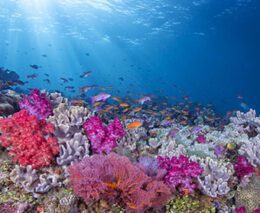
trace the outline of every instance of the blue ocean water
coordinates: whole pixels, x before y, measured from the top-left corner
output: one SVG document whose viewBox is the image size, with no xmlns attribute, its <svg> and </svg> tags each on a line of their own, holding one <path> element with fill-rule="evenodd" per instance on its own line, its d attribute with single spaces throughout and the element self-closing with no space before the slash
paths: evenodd
<svg viewBox="0 0 260 213">
<path fill-rule="evenodd" d="M 26 84 L 16 87 L 17 91 L 28 92 L 30 88 L 35 88 L 60 91 L 72 98 L 79 99 L 79 88 L 88 85 L 99 85 L 112 95 L 121 97 L 128 96 L 136 98 L 146 94 L 156 97 L 167 97 L 169 101 L 173 103 L 188 95 L 192 101 L 205 104 L 212 103 L 219 112 L 237 109 L 246 111 L 249 107 L 260 110 L 260 91 L 259 87 L 260 71 L 260 0 L 254 0 L 114 0 L 0 0 L 0 67 L 15 71 Z M 101 88 L 88 91 L 86 99 L 99 92 Z M 84 71 L 92 71 L 91 75 L 85 78 L 79 78 Z M 69 80 L 65 83 L 61 78 Z M 33 79 L 27 76 L 36 76 Z"/>
</svg>

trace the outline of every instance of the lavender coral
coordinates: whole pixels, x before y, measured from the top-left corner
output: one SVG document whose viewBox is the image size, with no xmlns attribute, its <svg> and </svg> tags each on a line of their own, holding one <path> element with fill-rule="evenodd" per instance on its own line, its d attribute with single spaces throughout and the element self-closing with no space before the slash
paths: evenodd
<svg viewBox="0 0 260 213">
<path fill-rule="evenodd" d="M 168 157 L 162 158 L 164 157 L 158 157 L 158 159 L 159 167 L 167 170 L 167 173 L 164 178 L 165 182 L 169 185 L 174 189 L 178 188 L 176 187 L 181 187 L 181 191 L 183 192 L 188 190 L 188 193 L 192 193 L 196 187 L 196 185 L 194 181 L 203 171 L 203 170 L 198 163 L 189 160 L 188 157 L 184 156 L 185 155 L 180 155 L 180 157 L 172 157 L 171 159 Z"/>
<path fill-rule="evenodd" d="M 228 182 L 229 182 L 232 177 L 234 172 L 233 165 L 230 163 L 225 162 L 221 160 L 218 160 L 208 157 L 205 159 L 201 159 L 197 158 L 204 171 L 203 172 L 198 178 L 198 180 L 201 190 L 202 188 L 203 193 L 211 197 L 215 197 L 227 194 L 230 190 Z M 195 155 L 191 158 L 195 160 Z"/>
<path fill-rule="evenodd" d="M 71 164 L 73 161 L 82 159 L 83 157 L 88 155 L 89 151 L 89 143 L 86 135 L 83 134 L 83 130 L 82 126 L 89 116 L 90 112 L 87 108 L 76 106 L 69 106 L 65 103 L 61 103 L 53 110 L 53 116 L 48 117 L 48 121 L 55 125 L 55 130 L 54 135 L 58 138 L 58 142 L 60 150 L 60 154 L 56 160 L 59 165 L 65 166 Z"/>
<path fill-rule="evenodd" d="M 44 93 L 41 93 L 39 90 L 35 89 L 33 90 L 32 90 L 30 95 L 28 96 L 23 96 L 22 100 L 19 103 L 20 108 L 27 111 L 32 115 L 36 116 L 39 119 L 45 119 L 49 117 L 52 113 L 52 107 L 51 103 L 47 97 L 48 96 Z"/>
<path fill-rule="evenodd" d="M 120 139 L 126 134 L 120 121 L 117 117 L 114 121 L 108 125 L 107 126 L 103 126 L 102 121 L 99 117 L 95 116 L 90 117 L 83 126 L 91 143 L 92 150 L 96 153 L 101 153 L 105 152 L 106 153 L 110 153 L 117 145 L 116 141 Z"/>
<path fill-rule="evenodd" d="M 256 115 L 256 111 L 251 109 L 246 113 L 244 113 L 239 111 L 236 113 L 236 117 L 231 117 L 230 119 L 232 123 L 236 125 L 236 126 L 240 128 L 238 129 L 245 133 L 248 134 L 249 137 L 254 137 L 258 134 L 260 133 L 260 117 L 257 117 Z"/>
<path fill-rule="evenodd" d="M 162 181 L 158 181 L 146 175 L 141 169 L 130 162 L 128 158 L 112 153 L 108 154 L 110 155 L 94 155 L 90 157 L 86 157 L 81 161 L 69 167 L 70 181 L 72 187 L 77 196 L 79 196 L 83 198 L 85 202 L 89 202 L 95 200 L 105 199 L 111 202 L 121 204 L 133 211 L 144 210 L 145 208 L 154 207 L 162 205 L 167 201 L 171 194 L 169 189 Z"/>
</svg>

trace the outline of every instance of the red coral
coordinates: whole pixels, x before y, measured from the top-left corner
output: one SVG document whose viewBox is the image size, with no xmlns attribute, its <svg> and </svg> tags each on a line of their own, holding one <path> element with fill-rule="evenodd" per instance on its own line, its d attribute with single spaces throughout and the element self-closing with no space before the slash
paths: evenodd
<svg viewBox="0 0 260 213">
<path fill-rule="evenodd" d="M 0 119 L 0 130 L 2 134 L 0 137 L 1 145 L 9 150 L 9 155 L 13 157 L 15 161 L 24 166 L 31 165 L 34 169 L 37 168 L 47 166 L 50 164 L 54 157 L 59 152 L 59 148 L 57 143 L 57 139 L 51 136 L 54 131 L 54 126 L 44 120 L 39 120 L 34 116 L 29 114 L 29 112 L 22 110 L 15 114 L 10 118 Z"/>
<path fill-rule="evenodd" d="M 116 202 L 121 204 L 133 211 L 139 211 L 151 207 L 157 207 L 165 204 L 171 194 L 170 190 L 162 181 L 158 181 L 148 176 L 139 168 L 131 163 L 128 158 L 112 153 L 106 156 L 102 155 L 93 155 L 93 156 L 84 158 L 81 162 L 75 164 L 69 167 L 70 178 L 70 182 L 75 193 L 87 202 L 94 200 L 105 199 L 112 202 Z"/>
</svg>

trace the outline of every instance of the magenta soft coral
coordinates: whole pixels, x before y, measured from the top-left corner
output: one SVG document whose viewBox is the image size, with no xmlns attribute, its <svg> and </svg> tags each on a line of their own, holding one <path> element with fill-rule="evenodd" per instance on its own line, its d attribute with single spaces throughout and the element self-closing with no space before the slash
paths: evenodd
<svg viewBox="0 0 260 213">
<path fill-rule="evenodd" d="M 171 197 L 171 193 L 168 187 L 162 181 L 158 181 L 148 176 L 139 168 L 130 162 L 129 158 L 112 153 L 108 154 L 110 155 L 94 155 L 90 157 L 86 157 L 81 161 L 69 167 L 70 179 L 70 183 L 74 191 L 77 195 L 85 200 L 86 203 L 94 200 L 105 199 L 111 202 L 115 202 L 120 204 L 132 211 L 139 211 L 151 207 L 158 207 L 165 204 L 165 202 Z"/>
<path fill-rule="evenodd" d="M 10 118 L 0 119 L 0 131 L 2 134 L 0 137 L 1 145 L 9 150 L 9 155 L 13 157 L 15 161 L 24 166 L 31 165 L 34 169 L 50 165 L 50 164 L 54 157 L 59 151 L 57 139 L 51 135 L 54 131 L 54 126 L 44 120 L 39 120 L 34 116 L 30 115 L 28 111 L 21 110 Z"/>
<path fill-rule="evenodd" d="M 160 168 L 165 169 L 167 172 L 164 178 L 165 183 L 166 183 L 174 189 L 175 189 L 180 186 L 180 191 L 183 192 L 187 193 L 192 193 L 196 187 L 196 184 L 194 183 L 194 179 L 198 177 L 203 171 L 203 170 L 198 163 L 190 161 L 187 156 L 181 155 L 179 156 L 181 157 L 172 157 L 171 160 L 168 156 L 164 158 L 159 156 L 158 159 L 158 163 Z"/>
<path fill-rule="evenodd" d="M 117 145 L 116 141 L 120 139 L 126 134 L 120 121 L 117 117 L 114 121 L 106 126 L 103 126 L 102 121 L 99 117 L 95 116 L 93 116 L 87 120 L 83 126 L 86 132 L 91 143 L 91 147 L 94 153 L 110 153 Z"/>
<path fill-rule="evenodd" d="M 30 95 L 28 96 L 23 96 L 23 98 L 19 103 L 20 109 L 26 110 L 27 111 L 32 115 L 36 116 L 39 119 L 45 119 L 50 115 L 52 114 L 52 107 L 50 102 L 45 93 L 41 93 L 39 90 L 35 89 L 33 90 L 32 90 Z"/>
<path fill-rule="evenodd" d="M 239 155 L 238 155 L 236 159 L 235 165 L 234 166 L 236 174 L 239 179 L 241 179 L 248 175 L 251 175 L 255 170 L 253 166 L 249 163 L 245 156 Z"/>
</svg>

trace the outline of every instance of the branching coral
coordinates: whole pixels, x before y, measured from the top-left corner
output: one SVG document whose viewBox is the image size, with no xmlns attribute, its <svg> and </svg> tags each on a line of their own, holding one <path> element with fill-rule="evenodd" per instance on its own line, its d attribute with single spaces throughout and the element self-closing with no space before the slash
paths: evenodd
<svg viewBox="0 0 260 213">
<path fill-rule="evenodd" d="M 69 167 L 70 177 L 70 182 L 75 193 L 87 202 L 94 200 L 106 199 L 107 200 L 116 203 L 121 203 L 129 209 L 134 210 L 141 210 L 150 207 L 163 205 L 170 196 L 170 192 L 167 186 L 162 182 L 147 176 L 141 169 L 134 165 L 125 157 L 112 153 L 106 156 L 104 155 L 94 155 L 90 157 L 86 157 L 80 162 Z"/>
<path fill-rule="evenodd" d="M 242 145 L 239 150 L 239 154 L 246 156 L 249 162 L 255 167 L 260 167 L 260 135 L 257 136 L 253 138 L 250 138 L 250 140 L 245 141 Z"/>
<path fill-rule="evenodd" d="M 83 126 L 91 143 L 92 150 L 96 153 L 101 153 L 105 152 L 106 153 L 110 153 L 117 145 L 116 141 L 120 139 L 126 134 L 120 121 L 117 117 L 114 121 L 106 126 L 103 126 L 102 121 L 99 117 L 95 116 L 90 117 Z"/>
<path fill-rule="evenodd" d="M 237 126 L 239 130 L 247 134 L 248 134 L 249 137 L 253 137 L 260 133 L 260 117 L 257 117 L 256 115 L 256 111 L 251 109 L 246 113 L 245 113 L 238 111 L 237 110 L 236 117 L 232 117 L 230 118 L 231 122 Z"/>
<path fill-rule="evenodd" d="M 29 115 L 29 112 L 22 110 L 15 114 L 10 118 L 0 119 L 0 130 L 3 134 L 0 136 L 1 146 L 8 148 L 10 157 L 11 156 L 15 158 L 13 159 L 23 166 L 30 165 L 34 168 L 44 167 L 50 165 L 55 155 L 59 153 L 57 139 L 51 135 L 54 131 L 54 128 L 52 124 L 48 123 L 44 120 L 38 120 L 35 116 Z"/>
<path fill-rule="evenodd" d="M 39 119 L 45 119 L 49 117 L 52 113 L 52 108 L 51 103 L 47 97 L 48 96 L 44 93 L 41 93 L 39 90 L 35 89 L 33 91 L 32 89 L 30 96 L 23 96 L 23 98 L 19 103 L 20 108 L 27 111 L 32 115 L 36 116 Z"/>
<path fill-rule="evenodd" d="M 164 157 L 158 157 L 158 159 L 159 167 L 167 170 L 167 173 L 164 178 L 165 182 L 169 185 L 174 189 L 175 189 L 180 186 L 180 190 L 183 192 L 187 191 L 188 193 L 192 193 L 196 187 L 194 180 L 195 179 L 203 172 L 203 170 L 198 163 L 189 160 L 187 156 L 182 155 L 179 157 L 172 157 L 171 159 L 168 157 L 162 158 Z"/>
</svg>

